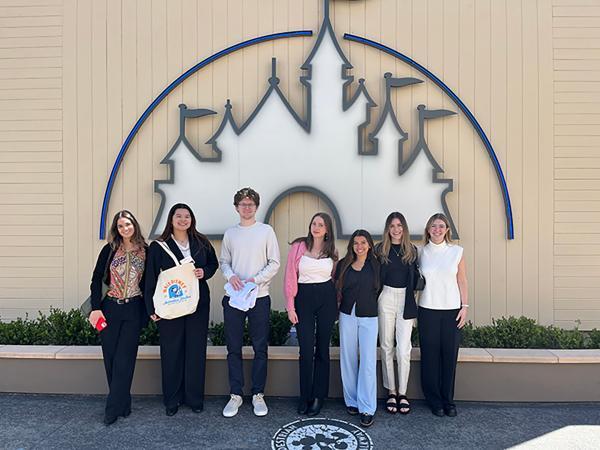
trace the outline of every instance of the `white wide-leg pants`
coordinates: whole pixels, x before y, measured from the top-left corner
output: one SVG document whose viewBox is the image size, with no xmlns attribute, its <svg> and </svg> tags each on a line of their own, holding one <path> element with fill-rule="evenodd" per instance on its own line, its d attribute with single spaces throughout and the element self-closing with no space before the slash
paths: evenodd
<svg viewBox="0 0 600 450">
<path fill-rule="evenodd" d="M 381 353 L 383 384 L 386 389 L 396 391 L 401 395 L 406 394 L 410 370 L 411 342 L 411 334 L 415 319 L 404 320 L 403 316 L 404 310 L 406 289 L 384 286 L 378 301 L 379 336 Z M 394 346 L 396 350 L 396 357 L 398 368 L 398 383 L 396 387 L 394 363 Z"/>
</svg>

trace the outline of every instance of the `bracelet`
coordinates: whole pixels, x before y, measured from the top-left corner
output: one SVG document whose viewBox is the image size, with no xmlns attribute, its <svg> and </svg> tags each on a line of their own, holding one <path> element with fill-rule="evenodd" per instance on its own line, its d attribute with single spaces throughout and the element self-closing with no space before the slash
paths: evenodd
<svg viewBox="0 0 600 450">
<path fill-rule="evenodd" d="M 469 308 L 469 304 L 461 304 L 461 309 L 462 307 Z"/>
</svg>

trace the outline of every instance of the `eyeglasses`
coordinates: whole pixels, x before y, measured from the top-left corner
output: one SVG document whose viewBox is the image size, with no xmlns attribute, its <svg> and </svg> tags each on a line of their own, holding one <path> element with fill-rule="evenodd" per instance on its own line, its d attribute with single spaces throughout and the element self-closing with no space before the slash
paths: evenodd
<svg viewBox="0 0 600 450">
<path fill-rule="evenodd" d="M 238 207 L 243 208 L 248 208 L 248 209 L 256 207 L 257 206 L 253 203 L 240 203 L 239 202 Z"/>
</svg>

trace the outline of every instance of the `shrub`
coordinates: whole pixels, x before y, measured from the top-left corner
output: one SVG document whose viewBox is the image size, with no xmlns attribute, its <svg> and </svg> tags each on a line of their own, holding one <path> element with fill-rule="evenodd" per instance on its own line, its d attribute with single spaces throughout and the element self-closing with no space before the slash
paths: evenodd
<svg viewBox="0 0 600 450">
<path fill-rule="evenodd" d="M 269 345 L 278 346 L 284 345 L 286 341 L 289 337 L 291 325 L 288 319 L 286 312 L 275 311 L 271 311 L 270 316 L 270 328 Z M 226 345 L 225 338 L 225 330 L 223 322 L 216 324 L 211 322 L 209 329 L 209 334 L 212 345 L 218 346 L 222 346 Z M 244 326 L 243 345 L 251 345 L 251 340 L 249 330 L 248 322 L 247 320 Z"/>
<path fill-rule="evenodd" d="M 277 346 L 283 346 L 289 337 L 291 325 L 286 312 L 275 311 L 271 311 L 270 320 L 270 332 L 269 341 L 270 345 Z"/>
<path fill-rule="evenodd" d="M 475 327 L 470 321 L 462 330 L 462 347 L 497 348 L 513 348 L 596 349 L 600 348 L 600 330 L 582 331 L 577 329 L 567 330 L 552 326 L 537 325 L 534 320 L 523 317 L 509 317 L 495 320 L 489 325 Z M 99 335 L 77 309 L 66 311 L 51 309 L 47 316 L 41 313 L 36 319 L 20 318 L 10 322 L 0 322 L 0 345 L 99 345 Z M 284 345 L 288 339 L 291 325 L 285 312 L 272 311 L 270 316 L 271 324 L 269 343 L 274 346 Z M 157 345 L 159 341 L 159 333 L 156 324 L 151 321 L 142 331 L 140 338 L 140 345 Z M 210 323 L 209 336 L 213 345 L 225 345 L 224 323 Z M 337 321 L 332 331 L 331 346 L 339 346 L 339 327 Z M 250 346 L 251 342 L 247 322 L 244 329 L 243 344 Z M 411 339 L 414 346 L 418 346 L 418 329 L 414 327 Z"/>
<path fill-rule="evenodd" d="M 340 342 L 339 331 L 339 321 L 336 321 L 332 330 L 331 343 L 332 346 L 339 346 Z"/>
<path fill-rule="evenodd" d="M 150 320 L 147 325 L 142 331 L 139 341 L 140 345 L 159 345 L 159 335 L 158 328 L 155 322 Z"/>
</svg>

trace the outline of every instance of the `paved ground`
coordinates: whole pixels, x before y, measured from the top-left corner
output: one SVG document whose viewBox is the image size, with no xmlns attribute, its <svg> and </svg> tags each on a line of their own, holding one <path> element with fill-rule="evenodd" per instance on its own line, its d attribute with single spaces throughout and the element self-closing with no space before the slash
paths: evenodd
<svg viewBox="0 0 600 450">
<path fill-rule="evenodd" d="M 237 418 L 225 419 L 220 415 L 226 398 L 222 397 L 207 397 L 205 412 L 196 415 L 183 406 L 175 417 L 165 417 L 160 397 L 146 396 L 134 398 L 133 411 L 128 419 L 120 419 L 110 427 L 103 426 L 103 396 L 64 396 L 0 394 L 0 447 L 8 449 L 51 448 L 142 448 L 271 449 L 271 438 L 280 427 L 297 419 L 294 399 L 267 398 L 271 413 L 265 418 L 254 417 L 247 398 Z M 376 449 L 419 448 L 505 448 L 522 444 L 528 448 L 600 448 L 600 404 L 542 404 L 458 403 L 459 416 L 455 418 L 439 418 L 432 415 L 422 402 L 413 402 L 413 411 L 409 416 L 390 415 L 380 410 L 372 427 L 367 430 Z M 330 399 L 320 416 L 356 422 L 355 418 L 346 415 L 342 401 Z"/>
</svg>

